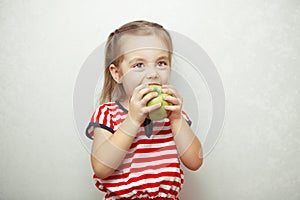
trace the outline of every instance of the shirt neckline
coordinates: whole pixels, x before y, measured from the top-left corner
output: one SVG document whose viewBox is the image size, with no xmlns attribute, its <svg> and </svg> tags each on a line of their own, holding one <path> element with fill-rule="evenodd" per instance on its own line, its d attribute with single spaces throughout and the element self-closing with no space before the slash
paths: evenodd
<svg viewBox="0 0 300 200">
<path fill-rule="evenodd" d="M 116 100 L 115 102 L 120 108 L 122 110 L 126 113 L 128 113 L 128 110 L 121 104 L 119 100 Z"/>
</svg>

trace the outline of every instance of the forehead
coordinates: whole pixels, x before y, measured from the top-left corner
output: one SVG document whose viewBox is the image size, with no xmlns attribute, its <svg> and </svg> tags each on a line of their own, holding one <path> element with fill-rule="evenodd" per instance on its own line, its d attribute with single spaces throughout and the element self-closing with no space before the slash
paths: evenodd
<svg viewBox="0 0 300 200">
<path fill-rule="evenodd" d="M 121 54 L 126 54 L 136 52 L 140 52 L 140 50 L 154 50 L 162 52 L 168 52 L 169 50 L 167 44 L 166 45 L 167 42 L 155 35 L 143 35 L 139 36 L 133 35 L 125 35 L 121 38 L 120 39 L 120 46 Z"/>
<path fill-rule="evenodd" d="M 168 51 L 159 49 L 152 49 L 148 48 L 150 49 L 141 49 L 129 52 L 130 53 L 123 54 L 123 62 L 127 63 L 131 64 L 130 63 L 144 60 L 142 61 L 150 62 L 152 63 L 157 62 L 158 59 L 161 59 L 170 60 L 170 57 Z"/>
</svg>

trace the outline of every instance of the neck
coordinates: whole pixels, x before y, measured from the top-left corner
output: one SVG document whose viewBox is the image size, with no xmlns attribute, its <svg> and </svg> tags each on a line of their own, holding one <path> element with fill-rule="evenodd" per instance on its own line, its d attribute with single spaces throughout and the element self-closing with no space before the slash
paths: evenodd
<svg viewBox="0 0 300 200">
<path fill-rule="evenodd" d="M 127 98 L 125 99 L 123 99 L 119 101 L 122 105 L 122 106 L 128 110 L 129 110 L 129 99 Z"/>
</svg>

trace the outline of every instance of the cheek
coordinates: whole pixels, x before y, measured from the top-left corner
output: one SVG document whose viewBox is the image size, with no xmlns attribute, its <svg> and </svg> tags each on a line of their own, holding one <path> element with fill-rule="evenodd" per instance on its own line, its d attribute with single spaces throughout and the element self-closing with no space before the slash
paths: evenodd
<svg viewBox="0 0 300 200">
<path fill-rule="evenodd" d="M 168 84 L 169 80 L 170 72 L 170 70 L 165 70 L 167 71 L 161 71 L 159 74 L 162 84 Z"/>
<path fill-rule="evenodd" d="M 143 77 L 139 74 L 133 72 L 130 72 L 126 73 L 123 77 L 123 87 L 125 91 L 127 96 L 131 97 L 135 88 L 139 85 L 141 84 L 142 80 Z"/>
</svg>

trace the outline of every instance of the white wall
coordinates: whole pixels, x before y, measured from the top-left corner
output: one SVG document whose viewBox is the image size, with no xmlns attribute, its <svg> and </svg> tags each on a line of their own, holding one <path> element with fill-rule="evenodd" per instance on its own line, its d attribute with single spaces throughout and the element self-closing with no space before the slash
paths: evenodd
<svg viewBox="0 0 300 200">
<path fill-rule="evenodd" d="M 186 35 L 202 46 L 214 62 L 223 81 L 226 94 L 226 119 L 222 136 L 212 153 L 205 159 L 205 163 L 198 172 L 186 172 L 186 182 L 181 196 L 183 200 L 264 199 L 285 199 L 296 200 L 300 198 L 299 155 L 300 151 L 299 124 L 300 26 L 300 1 L 287 0 L 265 1 L 254 0 L 242 1 L 238 0 L 186 1 L 163 1 L 159 0 L 143 1 L 136 0 L 120 1 L 62 1 L 54 0 L 36 1 L 1 0 L 0 5 L 0 79 L 1 83 L 0 92 L 0 132 L 0 149 L 1 153 L 0 170 L 0 199 L 92 199 L 101 199 L 102 195 L 93 185 L 89 156 L 78 137 L 75 126 L 72 105 L 73 91 L 77 75 L 84 61 L 97 46 L 104 41 L 109 32 L 130 20 L 143 19 L 157 22 L 169 29 Z"/>
</svg>

